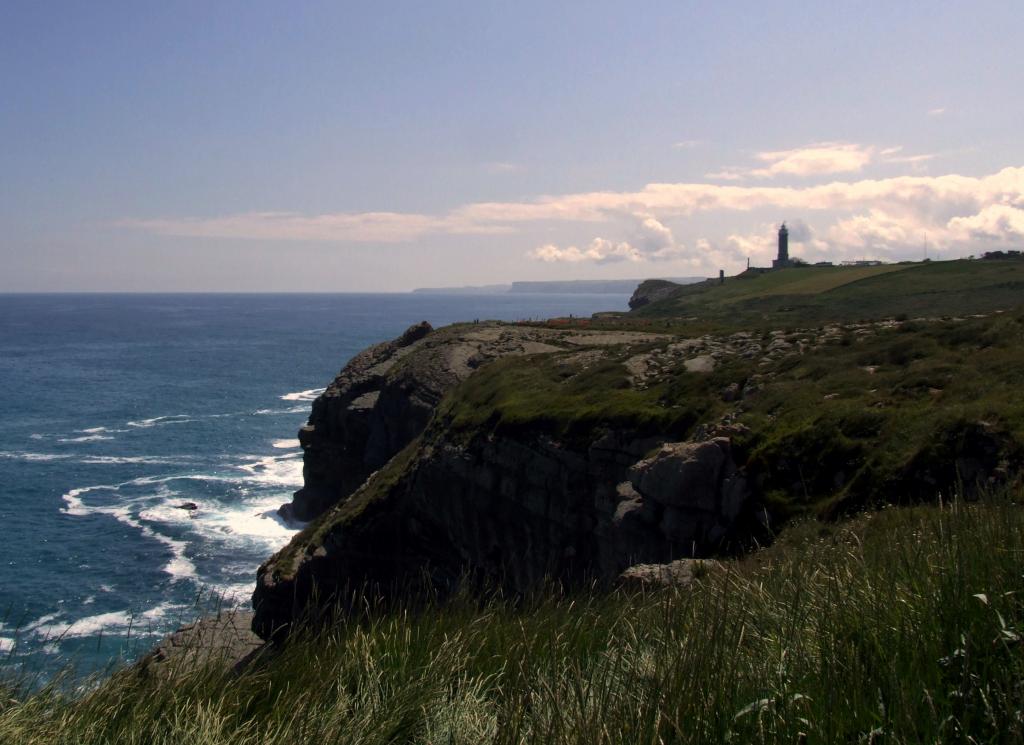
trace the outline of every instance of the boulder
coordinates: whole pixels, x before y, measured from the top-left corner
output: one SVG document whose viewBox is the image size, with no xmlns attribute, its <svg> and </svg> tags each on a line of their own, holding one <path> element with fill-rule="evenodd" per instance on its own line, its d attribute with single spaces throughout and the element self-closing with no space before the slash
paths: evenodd
<svg viewBox="0 0 1024 745">
<path fill-rule="evenodd" d="M 710 512 L 715 511 L 718 505 L 723 472 L 727 459 L 731 458 L 730 441 L 726 438 L 717 438 L 703 442 L 684 442 L 664 444 L 653 457 L 638 462 L 631 470 L 631 481 L 635 489 L 644 496 L 667 506 L 704 510 Z"/>
</svg>

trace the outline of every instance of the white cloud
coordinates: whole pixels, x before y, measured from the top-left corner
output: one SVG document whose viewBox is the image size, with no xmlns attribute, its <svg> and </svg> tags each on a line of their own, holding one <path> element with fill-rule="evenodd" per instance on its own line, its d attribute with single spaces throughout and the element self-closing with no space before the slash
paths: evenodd
<svg viewBox="0 0 1024 745">
<path fill-rule="evenodd" d="M 138 229 L 160 235 L 201 238 L 215 238 L 302 241 L 367 242 L 391 243 L 412 241 L 427 233 L 474 234 L 489 234 L 509 232 L 510 228 L 495 224 L 460 221 L 457 217 L 393 212 L 339 213 L 312 215 L 283 212 L 253 212 L 209 218 L 184 218 L 126 219 L 117 222 L 115 226 Z"/>
<path fill-rule="evenodd" d="M 937 157 L 937 154 L 931 153 L 933 154 L 924 154 L 901 156 L 894 156 L 886 159 L 886 162 L 891 163 L 899 163 L 917 165 L 933 160 Z"/>
<path fill-rule="evenodd" d="M 986 207 L 974 215 L 954 218 L 950 220 L 947 227 L 952 235 L 962 240 L 981 240 L 998 243 L 1020 242 L 1024 237 L 1024 209 L 1006 204 L 994 204 Z"/>
<path fill-rule="evenodd" d="M 707 173 L 706 177 L 715 180 L 738 181 L 749 179 L 772 179 L 785 176 L 806 177 L 861 172 L 866 167 L 874 163 L 897 163 L 918 165 L 935 158 L 937 154 L 901 155 L 902 146 L 884 148 L 847 142 L 823 142 L 788 150 L 758 152 L 753 158 L 766 165 L 755 167 L 728 166 L 717 171 Z"/>
<path fill-rule="evenodd" d="M 636 191 L 599 191 L 540 197 L 526 201 L 472 203 L 438 215 L 395 212 L 339 213 L 308 216 L 294 213 L 264 212 L 205 218 L 164 218 L 122 221 L 117 225 L 159 234 L 185 237 L 380 243 L 412 242 L 431 235 L 474 234 L 523 234 L 537 224 L 558 223 L 578 226 L 604 235 L 562 248 L 549 243 L 529 253 L 541 261 L 629 261 L 658 260 L 715 262 L 773 251 L 774 233 L 769 227 L 755 236 L 725 229 L 720 236 L 709 235 L 703 249 L 692 234 L 685 244 L 672 234 L 681 219 L 702 213 L 739 216 L 758 210 L 771 210 L 781 218 L 800 218 L 817 228 L 801 249 L 810 258 L 813 254 L 874 251 L 888 253 L 918 249 L 925 239 L 944 250 L 962 248 L 964 253 L 975 253 L 969 242 L 984 240 L 988 245 L 1018 243 L 1024 233 L 1024 167 L 1009 167 L 987 176 L 923 175 L 832 182 L 801 187 L 710 183 L 650 183 Z M 911 158 L 895 147 L 877 151 L 877 158 Z M 611 225 L 622 232 L 620 236 L 607 237 Z"/>
<path fill-rule="evenodd" d="M 926 114 L 930 117 L 939 117 L 947 113 L 947 108 L 943 107 L 937 107 L 928 110 Z"/>
<path fill-rule="evenodd" d="M 747 177 L 749 170 L 731 167 L 727 167 L 720 170 L 706 173 L 704 177 L 714 180 L 740 181 Z"/>
<path fill-rule="evenodd" d="M 763 167 L 749 170 L 751 176 L 762 178 L 772 178 L 782 175 L 807 176 L 859 172 L 872 161 L 876 150 L 872 147 L 852 143 L 832 142 L 823 142 L 789 150 L 762 152 L 755 156 L 757 160 L 767 164 Z"/>
<path fill-rule="evenodd" d="M 693 149 L 704 144 L 704 140 L 694 139 L 688 139 L 675 142 L 672 146 L 673 149 L 680 149 L 684 150 L 689 149 Z"/>
<path fill-rule="evenodd" d="M 528 256 L 548 263 L 561 262 L 577 263 L 582 262 L 609 263 L 624 261 L 638 262 L 645 259 L 640 251 L 627 242 L 620 242 L 616 243 L 602 238 L 594 238 L 587 247 L 581 249 L 572 245 L 562 248 L 553 244 L 546 244 L 532 250 Z"/>
</svg>

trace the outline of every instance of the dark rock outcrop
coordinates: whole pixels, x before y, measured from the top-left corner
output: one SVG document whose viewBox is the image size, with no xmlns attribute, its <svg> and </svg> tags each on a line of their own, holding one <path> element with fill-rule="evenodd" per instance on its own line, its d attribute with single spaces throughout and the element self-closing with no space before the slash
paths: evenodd
<svg viewBox="0 0 1024 745">
<path fill-rule="evenodd" d="M 304 452 L 304 486 L 294 494 L 292 503 L 283 506 L 279 512 L 287 519 L 308 521 L 357 488 L 372 473 L 421 431 L 432 411 L 427 390 L 417 391 L 420 395 L 404 396 L 402 376 L 391 374 L 399 361 L 433 330 L 429 323 L 423 322 L 411 327 L 395 340 L 374 345 L 355 356 L 314 402 L 309 420 L 299 431 L 298 438 Z M 393 416 L 385 418 L 384 409 Z M 384 403 L 379 400 L 386 391 Z"/>
<path fill-rule="evenodd" d="M 494 322 L 459 324 L 434 331 L 426 321 L 408 328 L 399 338 L 370 347 L 353 358 L 313 403 L 308 423 L 299 430 L 298 438 L 304 452 L 304 485 L 280 511 L 285 520 L 310 521 L 350 495 L 420 434 L 445 394 L 483 365 L 501 357 L 549 353 L 569 349 L 638 343 L 659 337 L 648 333 L 565 330 Z"/>
<path fill-rule="evenodd" d="M 632 311 L 652 303 L 666 299 L 682 288 L 682 285 L 667 280 L 651 279 L 641 283 L 633 293 L 628 303 Z"/>
<path fill-rule="evenodd" d="M 549 352 L 559 348 L 551 345 L 562 333 L 550 330 L 501 324 L 462 324 L 435 331 L 426 321 L 413 326 L 395 340 L 375 345 L 356 355 L 312 404 L 312 411 L 307 424 L 297 434 L 304 453 L 304 485 L 280 511 L 284 519 L 310 521 L 352 493 L 422 432 L 439 402 L 448 391 L 482 365 L 500 356 Z"/>
<path fill-rule="evenodd" d="M 266 639 L 287 628 L 294 618 L 308 611 L 311 598 L 344 598 L 348 591 L 373 586 L 384 590 L 427 580 L 432 590 L 445 592 L 470 575 L 512 591 L 526 590 L 549 577 L 571 584 L 591 580 L 614 581 L 624 569 L 638 563 L 663 563 L 682 557 L 703 556 L 726 544 L 742 510 L 749 509 L 745 484 L 732 459 L 729 440 L 721 438 L 707 442 L 662 444 L 659 440 L 608 431 L 584 449 L 574 449 L 540 434 L 512 437 L 481 434 L 462 444 L 428 432 L 403 463 L 390 465 L 372 478 L 343 505 L 339 505 L 260 568 L 254 600 L 254 630 Z M 657 454 L 645 461 L 641 456 L 660 446 Z"/>
</svg>

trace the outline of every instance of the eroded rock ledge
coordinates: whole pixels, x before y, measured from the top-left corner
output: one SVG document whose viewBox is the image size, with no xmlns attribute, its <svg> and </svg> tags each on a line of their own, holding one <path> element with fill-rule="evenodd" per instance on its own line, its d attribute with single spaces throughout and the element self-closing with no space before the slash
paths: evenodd
<svg viewBox="0 0 1024 745">
<path fill-rule="evenodd" d="M 694 443 L 669 443 L 612 431 L 579 450 L 544 436 L 511 437 L 482 435 L 463 443 L 443 439 L 427 441 L 429 433 L 357 491 L 260 568 L 256 592 L 254 630 L 266 639 L 282 631 L 304 612 L 311 596 L 345 598 L 350 591 L 370 586 L 384 589 L 412 585 L 427 578 L 433 589 L 446 592 L 465 579 L 467 572 L 512 591 L 527 590 L 550 576 L 569 583 L 615 579 L 624 569 L 638 563 L 661 563 L 684 557 L 708 555 L 749 529 L 742 523 L 755 521 L 764 510 L 751 499 L 745 480 L 736 466 L 727 437 Z"/>
<path fill-rule="evenodd" d="M 310 522 L 285 548 L 259 567 L 252 627 L 264 640 L 285 632 L 295 620 L 329 603 L 424 584 L 442 594 L 469 578 L 519 592 L 549 577 L 567 584 L 597 580 L 615 583 L 630 566 L 649 565 L 623 577 L 682 576 L 690 565 L 671 562 L 715 555 L 768 537 L 775 518 L 814 510 L 827 516 L 888 499 L 916 499 L 956 490 L 962 494 L 1004 480 L 1023 449 L 1008 429 L 965 408 L 979 393 L 942 370 L 918 371 L 914 343 L 984 354 L 953 322 L 918 319 L 702 336 L 698 338 L 616 329 L 614 319 L 596 331 L 585 325 L 460 324 L 435 331 L 424 323 L 355 357 L 316 402 L 300 437 L 305 453 L 305 485 L 285 511 Z M 949 408 L 933 407 L 938 394 L 959 402 L 965 414 Z M 1009 366 L 985 372 L 1009 385 L 1015 380 Z M 983 318 L 971 322 L 983 330 L 996 322 Z M 912 416 L 917 426 L 911 432 L 900 424 Z"/>
<path fill-rule="evenodd" d="M 299 431 L 299 440 L 304 452 L 304 485 L 280 511 L 285 519 L 308 522 L 348 496 L 421 433 L 444 395 L 485 363 L 504 357 L 546 353 L 583 347 L 596 347 L 658 337 L 652 334 L 581 332 L 492 322 L 453 325 L 436 331 L 425 321 L 408 328 L 398 339 L 374 345 L 355 356 L 314 402 L 308 423 Z"/>
</svg>

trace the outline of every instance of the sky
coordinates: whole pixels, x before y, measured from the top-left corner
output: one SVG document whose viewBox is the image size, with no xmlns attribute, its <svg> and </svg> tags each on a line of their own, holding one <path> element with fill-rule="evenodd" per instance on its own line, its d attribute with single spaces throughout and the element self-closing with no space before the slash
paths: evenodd
<svg viewBox="0 0 1024 745">
<path fill-rule="evenodd" d="M 944 259 L 1024 247 L 1024 8 L 1020 1 L 906 2 L 447 2 L 59 2 L 0 2 L 0 291 L 388 291 L 513 281 L 717 275 L 771 262 L 780 221 L 790 225 L 790 254 L 810 261 Z"/>
</svg>

